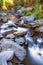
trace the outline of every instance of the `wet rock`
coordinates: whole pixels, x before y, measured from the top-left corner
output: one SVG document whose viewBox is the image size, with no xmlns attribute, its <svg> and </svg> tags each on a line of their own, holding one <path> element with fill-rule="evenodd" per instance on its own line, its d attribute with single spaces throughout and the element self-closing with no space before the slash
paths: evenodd
<svg viewBox="0 0 43 65">
<path fill-rule="evenodd" d="M 11 32 L 12 30 L 12 28 L 8 28 L 6 29 L 1 29 L 0 33 L 3 34 L 5 34 L 7 32 Z"/>
<path fill-rule="evenodd" d="M 8 18 L 7 20 L 7 16 L 6 18 L 5 16 L 1 18 L 4 23 L 7 22 Z"/>
<path fill-rule="evenodd" d="M 5 12 L 1 12 L 0 16 L 1 14 L 1 19 L 3 22 L 7 22 L 7 13 Z"/>
<path fill-rule="evenodd" d="M 8 65 L 12 65 L 12 63 L 10 62 L 8 62 Z"/>
<path fill-rule="evenodd" d="M 5 12 L 1 12 L 1 16 L 7 16 L 7 13 Z"/>
<path fill-rule="evenodd" d="M 0 42 L 2 45 L 7 44 L 14 44 L 14 40 L 13 42 L 12 39 L 9 39 L 3 38 Z M 3 42 L 2 43 L 2 41 L 3 41 Z"/>
<path fill-rule="evenodd" d="M 26 28 L 19 27 L 15 30 L 17 31 L 13 33 L 18 36 L 22 36 L 26 34 L 29 30 L 30 29 Z M 14 30 L 16 29 L 14 28 L 13 28 Z"/>
<path fill-rule="evenodd" d="M 3 36 L 4 35 L 0 34 L 0 38 L 3 38 Z"/>
<path fill-rule="evenodd" d="M 19 21 L 18 25 L 21 26 L 23 26 L 24 22 L 24 20 L 20 20 L 22 21 Z"/>
<path fill-rule="evenodd" d="M 40 20 L 35 20 L 34 22 L 28 23 L 32 25 L 32 27 L 36 27 L 43 26 L 43 19 L 38 19 Z"/>
<path fill-rule="evenodd" d="M 36 28 L 36 31 L 41 32 L 43 32 L 43 26 L 42 26 L 38 28 Z"/>
<path fill-rule="evenodd" d="M 7 61 L 12 59 L 14 52 L 13 51 L 9 49 L 10 50 L 2 51 L 0 54 L 0 60 L 1 58 L 0 63 L 2 65 L 7 65 Z"/>
<path fill-rule="evenodd" d="M 14 34 L 10 34 L 5 37 L 8 38 L 12 39 L 16 37 Z"/>
<path fill-rule="evenodd" d="M 1 60 L 0 63 L 0 65 L 7 65 L 7 62 L 5 60 Z"/>
<path fill-rule="evenodd" d="M 25 16 L 21 17 L 21 20 L 27 21 L 27 23 L 34 21 L 35 17 L 36 16 L 32 15 L 30 16 Z"/>
<path fill-rule="evenodd" d="M 32 37 L 31 38 L 29 34 L 31 33 L 27 34 L 26 34 L 25 38 L 28 44 L 33 45 L 35 44 L 35 42 L 33 38 Z"/>
<path fill-rule="evenodd" d="M 41 19 L 33 21 L 37 24 L 42 25 L 43 23 L 43 19 Z"/>
<path fill-rule="evenodd" d="M 15 41 L 16 43 L 21 45 L 25 43 L 25 39 L 22 37 L 18 37 L 20 38 L 16 38 Z"/>
<path fill-rule="evenodd" d="M 41 44 L 42 42 L 43 44 L 43 38 L 37 38 L 37 43 Z"/>
<path fill-rule="evenodd" d="M 16 17 L 17 16 L 11 15 L 7 17 L 9 21 L 10 20 L 11 20 L 15 23 L 16 23 L 20 20 Z"/>
<path fill-rule="evenodd" d="M 6 23 L 1 25 L 1 29 L 8 28 L 8 25 Z"/>
<path fill-rule="evenodd" d="M 24 15 L 22 12 L 22 10 L 17 10 L 16 14 L 14 15 L 20 17 Z"/>
<path fill-rule="evenodd" d="M 13 34 L 17 36 L 24 36 L 25 34 L 26 33 L 18 32 L 14 32 Z"/>
<path fill-rule="evenodd" d="M 18 27 L 17 30 L 19 32 L 23 32 L 24 33 L 29 31 L 29 29 L 28 28 Z"/>
<path fill-rule="evenodd" d="M 8 22 L 6 23 L 1 25 L 1 27 L 2 29 L 10 27 L 16 27 L 17 29 L 17 25 L 15 24 L 14 23 L 12 20 L 8 20 Z"/>
<path fill-rule="evenodd" d="M 25 57 L 26 56 L 26 52 L 25 49 L 13 41 L 9 39 L 3 39 L 3 40 L 2 39 L 0 43 L 2 44 L 1 46 L 2 46 L 2 48 L 4 50 L 10 49 L 13 50 L 16 57 L 20 60 L 21 62 Z M 3 42 L 2 41 L 3 41 Z M 21 55 L 22 54 L 22 55 Z"/>
<path fill-rule="evenodd" d="M 5 24 L 8 24 L 9 27 L 13 26 L 11 27 L 17 27 L 17 25 L 13 22 L 15 21 L 9 20 L 8 19 L 8 23 Z"/>
<path fill-rule="evenodd" d="M 15 56 L 21 61 L 23 61 L 24 57 L 25 59 L 26 53 L 26 52 L 24 48 L 18 45 L 14 45 L 17 46 L 15 50 Z M 21 54 L 22 54 L 22 55 L 21 56 Z"/>
</svg>

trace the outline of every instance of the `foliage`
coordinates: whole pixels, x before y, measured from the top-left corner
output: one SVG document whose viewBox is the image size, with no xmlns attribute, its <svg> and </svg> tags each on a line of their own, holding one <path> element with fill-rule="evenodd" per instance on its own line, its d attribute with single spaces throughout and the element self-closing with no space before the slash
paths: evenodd
<svg viewBox="0 0 43 65">
<path fill-rule="evenodd" d="M 19 1 L 14 3 L 14 10 L 17 10 L 20 6 L 24 6 L 24 1 L 23 0 L 19 0 Z"/>
<path fill-rule="evenodd" d="M 2 8 L 2 2 L 4 1 L 0 0 L 0 8 Z"/>
<path fill-rule="evenodd" d="M 30 13 L 32 12 L 25 10 L 21 12 L 25 14 L 23 15 L 27 15 L 28 16 L 32 14 Z"/>
<path fill-rule="evenodd" d="M 18 4 L 16 3 L 14 3 L 14 10 L 17 10 L 18 6 Z"/>
<path fill-rule="evenodd" d="M 13 0 L 0 0 L 0 8 L 4 9 L 2 10 L 8 10 L 6 9 L 10 6 L 8 5 L 13 5 Z"/>
<path fill-rule="evenodd" d="M 24 1 L 22 0 L 20 0 L 18 4 L 20 5 L 18 6 L 24 6 Z"/>
<path fill-rule="evenodd" d="M 28 16 L 32 14 L 35 15 L 36 19 L 38 19 L 43 18 L 43 11 L 40 4 L 38 2 L 36 6 L 36 3 L 34 6 L 34 10 L 32 12 L 25 10 L 23 11 L 24 15 L 27 15 Z"/>
</svg>

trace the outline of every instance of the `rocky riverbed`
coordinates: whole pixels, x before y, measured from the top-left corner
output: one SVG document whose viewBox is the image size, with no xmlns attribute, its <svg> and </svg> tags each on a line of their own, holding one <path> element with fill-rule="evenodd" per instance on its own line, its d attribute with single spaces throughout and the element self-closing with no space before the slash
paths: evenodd
<svg viewBox="0 0 43 65">
<path fill-rule="evenodd" d="M 19 9 L 18 12 L 13 15 L 11 13 L 7 14 L 6 12 L 2 12 L 0 15 L 0 56 L 1 62 L 0 60 L 0 65 L 43 65 L 43 19 L 35 20 L 35 16 L 34 15 L 28 16 L 24 16 L 24 14 L 22 14 L 22 13 Z"/>
</svg>

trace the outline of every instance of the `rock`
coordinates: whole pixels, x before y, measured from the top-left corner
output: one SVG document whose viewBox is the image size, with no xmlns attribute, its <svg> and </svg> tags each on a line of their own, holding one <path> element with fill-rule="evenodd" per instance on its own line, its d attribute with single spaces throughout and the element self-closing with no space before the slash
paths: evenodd
<svg viewBox="0 0 43 65">
<path fill-rule="evenodd" d="M 20 20 L 22 21 L 19 21 L 18 25 L 21 26 L 23 26 L 24 22 L 24 20 Z"/>
<path fill-rule="evenodd" d="M 1 27 L 2 29 L 10 27 L 14 27 L 17 28 L 17 25 L 15 24 L 14 23 L 12 20 L 8 20 L 8 22 L 4 24 L 1 25 Z"/>
<path fill-rule="evenodd" d="M 2 45 L 6 44 L 10 44 L 8 45 L 13 44 L 14 44 L 14 40 L 13 42 L 12 39 L 9 39 L 3 38 L 0 42 Z M 3 41 L 3 42 L 2 43 L 2 41 Z"/>
<path fill-rule="evenodd" d="M 27 33 L 19 32 L 14 32 L 13 34 L 17 36 L 23 36 Z"/>
<path fill-rule="evenodd" d="M 2 57 L 7 61 L 12 59 L 13 55 L 14 55 L 14 51 L 9 49 L 5 51 L 2 51 L 0 54 L 1 58 Z"/>
<path fill-rule="evenodd" d="M 18 36 L 22 36 L 26 34 L 29 30 L 30 29 L 26 28 L 19 27 L 15 30 L 17 31 L 13 33 Z M 14 28 L 13 28 L 14 30 L 16 29 Z"/>
<path fill-rule="evenodd" d="M 27 21 L 27 23 L 34 21 L 35 17 L 36 16 L 32 15 L 30 16 L 25 16 L 21 17 L 21 20 Z"/>
<path fill-rule="evenodd" d="M 43 25 L 43 19 L 37 19 L 39 20 L 35 20 L 34 22 L 39 25 Z"/>
<path fill-rule="evenodd" d="M 18 37 L 20 38 L 16 38 L 15 41 L 17 44 L 21 44 L 20 45 L 25 43 L 25 39 L 22 37 Z"/>
<path fill-rule="evenodd" d="M 42 26 L 38 28 L 36 28 L 36 31 L 41 32 L 43 32 L 43 26 Z"/>
<path fill-rule="evenodd" d="M 26 52 L 24 48 L 20 46 L 15 44 L 16 48 L 15 49 L 15 56 L 21 61 L 23 61 L 24 57 L 25 59 L 26 53 Z M 21 54 L 22 54 L 22 55 L 21 56 Z"/>
<path fill-rule="evenodd" d="M 7 62 L 5 60 L 1 60 L 0 63 L 0 65 L 7 65 Z"/>
<path fill-rule="evenodd" d="M 14 15 L 17 16 L 19 17 L 24 15 L 22 12 L 22 10 L 17 10 L 16 14 Z"/>
<path fill-rule="evenodd" d="M 13 22 L 15 21 L 9 20 L 8 19 L 8 23 L 6 23 L 9 27 L 12 26 L 12 27 L 16 27 L 17 29 L 17 25 Z"/>
<path fill-rule="evenodd" d="M 16 23 L 20 20 L 16 17 L 17 16 L 11 15 L 7 17 L 9 21 L 10 20 L 13 21 L 15 23 Z"/>
<path fill-rule="evenodd" d="M 7 50 L 7 49 L 10 49 L 13 50 L 16 57 L 20 60 L 21 62 L 25 57 L 26 56 L 26 52 L 25 49 L 13 41 L 9 39 L 3 39 L 3 40 L 2 39 L 0 43 L 3 44 L 1 46 L 3 50 Z M 2 41 L 3 41 L 3 42 Z M 21 55 L 22 54 L 22 55 Z"/>
<path fill-rule="evenodd" d="M 32 37 L 31 38 L 29 34 L 26 34 L 25 38 L 28 44 L 33 45 L 35 44 L 35 42 Z"/>
<path fill-rule="evenodd" d="M 28 28 L 18 27 L 17 30 L 18 32 L 22 32 L 25 33 L 29 31 L 29 29 Z"/>
<path fill-rule="evenodd" d="M 1 18 L 4 23 L 7 22 L 7 16 L 6 18 L 5 16 Z"/>
<path fill-rule="evenodd" d="M 1 25 L 1 29 L 8 28 L 8 25 L 6 23 Z"/>
<path fill-rule="evenodd" d="M 10 50 L 2 51 L 0 54 L 0 60 L 1 58 L 0 63 L 2 65 L 7 65 L 7 61 L 12 59 L 14 52 L 13 51 L 9 49 Z"/>
<path fill-rule="evenodd" d="M 10 62 L 8 62 L 8 65 L 12 65 L 12 63 Z"/>
<path fill-rule="evenodd" d="M 43 38 L 37 38 L 37 43 L 39 44 L 43 43 Z"/>
<path fill-rule="evenodd" d="M 38 19 L 40 20 L 35 20 L 34 22 L 28 23 L 32 25 L 32 27 L 36 27 L 43 26 L 43 19 Z"/>
<path fill-rule="evenodd" d="M 1 12 L 1 16 L 7 16 L 7 13 L 5 12 Z"/>
<path fill-rule="evenodd" d="M 1 29 L 1 33 L 0 31 L 1 34 L 5 34 L 7 32 L 11 32 L 12 30 L 12 28 L 9 28 L 5 29 Z"/>
<path fill-rule="evenodd" d="M 3 38 L 3 36 L 4 35 L 0 34 L 0 38 Z"/>
<path fill-rule="evenodd" d="M 16 37 L 14 34 L 10 34 L 5 37 L 8 38 L 12 39 Z"/>
</svg>

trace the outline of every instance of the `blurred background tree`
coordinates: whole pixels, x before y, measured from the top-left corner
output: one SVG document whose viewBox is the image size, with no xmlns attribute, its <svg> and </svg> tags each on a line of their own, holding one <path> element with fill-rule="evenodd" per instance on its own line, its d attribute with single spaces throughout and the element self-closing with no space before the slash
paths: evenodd
<svg viewBox="0 0 43 65">
<path fill-rule="evenodd" d="M 7 10 L 10 4 L 12 7 L 14 3 L 13 1 L 15 0 L 0 0 L 0 8 L 4 10 Z"/>
</svg>

